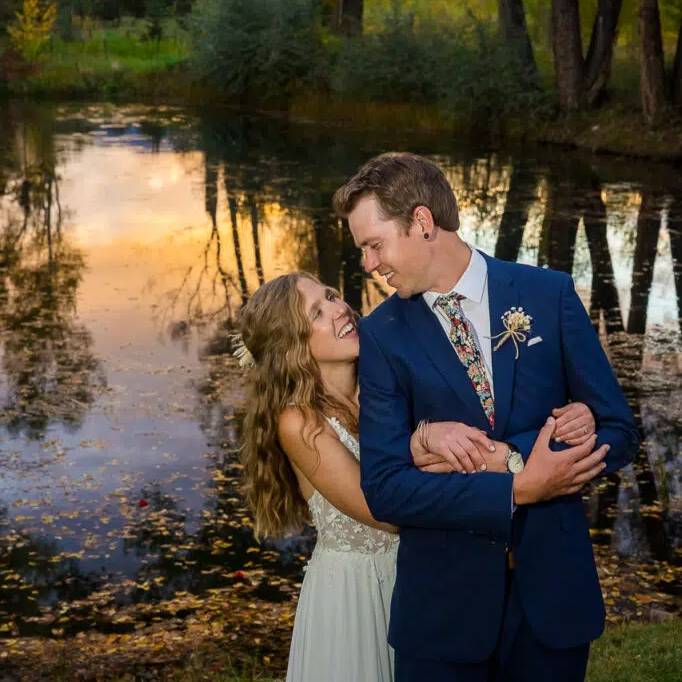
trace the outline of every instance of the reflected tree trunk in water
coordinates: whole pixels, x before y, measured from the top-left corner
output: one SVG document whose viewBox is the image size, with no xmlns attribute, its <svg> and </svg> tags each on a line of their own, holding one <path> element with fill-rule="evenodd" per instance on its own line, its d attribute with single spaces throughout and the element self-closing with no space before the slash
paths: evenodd
<svg viewBox="0 0 682 682">
<path fill-rule="evenodd" d="M 254 195 L 250 194 L 246 196 L 250 211 L 252 230 L 252 236 L 254 244 L 255 260 L 255 266 L 259 284 L 261 286 L 264 282 L 264 273 L 262 265 L 260 244 L 258 226 L 259 228 L 259 215 L 257 206 Z"/>
<path fill-rule="evenodd" d="M 45 229 L 48 247 L 48 260 L 49 268 L 52 269 L 53 265 L 52 231 L 52 176 L 46 179 L 46 191 L 44 212 L 45 216 Z"/>
<path fill-rule="evenodd" d="M 513 167 L 503 215 L 500 223 L 494 256 L 498 258 L 514 262 L 517 260 L 523 237 L 524 230 L 528 217 L 530 207 L 535 197 L 537 182 L 535 176 L 528 169 L 521 167 Z"/>
<path fill-rule="evenodd" d="M 205 210 L 209 214 L 214 229 L 217 225 L 217 207 L 218 185 L 218 171 L 217 166 L 206 158 L 204 166 L 204 180 Z"/>
<path fill-rule="evenodd" d="M 548 197 L 543 226 L 538 264 L 572 274 L 577 231 L 580 215 L 575 197 L 578 193 L 572 183 L 554 177 L 550 174 L 548 178 Z"/>
<path fill-rule="evenodd" d="M 601 315 L 603 313 L 607 334 L 624 331 L 623 320 L 616 286 L 612 260 L 607 238 L 607 217 L 606 208 L 597 187 L 597 192 L 590 193 L 587 198 L 583 218 L 592 266 L 592 278 L 590 316 L 594 324 L 598 328 Z"/>
<path fill-rule="evenodd" d="M 314 197 L 315 206 L 312 211 L 312 222 L 317 253 L 318 271 L 320 280 L 324 283 L 337 289 L 340 289 L 341 257 L 341 236 L 339 232 L 339 224 L 337 218 L 330 212 L 331 200 L 331 195 L 324 195 Z"/>
<path fill-rule="evenodd" d="M 232 317 L 229 293 L 230 278 L 222 264 L 222 241 L 217 221 L 218 187 L 219 164 L 217 160 L 206 155 L 204 166 L 204 179 L 205 209 L 210 217 L 212 227 L 209 239 L 204 249 L 204 273 L 208 271 L 208 258 L 211 246 L 215 241 L 215 258 L 216 276 L 220 279 L 225 295 L 225 305 L 228 312 L 228 318 Z M 190 300 L 190 306 L 188 310 L 188 319 L 192 320 L 191 302 L 198 294 L 201 283 L 201 275 L 197 287 Z"/>
<path fill-rule="evenodd" d="M 364 276 L 363 272 L 361 252 L 355 245 L 347 223 L 347 219 L 342 219 L 342 267 L 343 271 L 342 278 L 344 300 L 358 313 L 362 313 L 362 300 Z"/>
<path fill-rule="evenodd" d="M 635 472 L 640 504 L 652 505 L 660 498 L 648 455 L 649 439 L 652 435 L 650 428 L 644 429 L 642 410 L 642 368 L 648 304 L 653 277 L 653 272 L 661 220 L 662 197 L 646 190 L 642 193 L 642 201 L 638 217 L 629 313 L 626 327 L 627 333 L 620 344 L 612 344 L 614 362 L 623 385 L 623 389 L 631 404 L 639 430 L 646 436 L 635 458 Z M 658 558 L 665 558 L 670 546 L 666 536 L 666 530 L 661 518 L 648 516 L 643 519 L 650 550 L 660 553 Z"/>
<path fill-rule="evenodd" d="M 661 221 L 661 200 L 646 191 L 643 195 L 637 223 L 637 233 L 633 267 L 630 308 L 627 326 L 628 334 L 644 334 L 646 329 L 647 308 L 653 277 L 653 270 Z"/>
<path fill-rule="evenodd" d="M 674 199 L 669 208 L 668 215 L 668 229 L 670 237 L 671 253 L 673 261 L 673 269 L 677 298 L 678 320 L 680 331 L 682 334 L 682 202 Z"/>
<path fill-rule="evenodd" d="M 217 276 L 219 277 L 222 284 L 225 296 L 225 308 L 227 312 L 228 319 L 231 320 L 233 316 L 229 293 L 229 284 L 235 285 L 234 284 L 225 270 L 222 263 L 222 242 L 220 233 L 217 224 L 213 228 L 208 247 L 211 240 L 215 239 L 216 246 L 215 259 Z"/>
<path fill-rule="evenodd" d="M 227 197 L 232 230 L 232 234 L 237 268 L 238 278 L 242 301 L 242 305 L 245 305 L 249 296 L 248 289 L 242 257 L 242 254 L 238 229 L 238 206 L 236 198 L 231 193 L 226 172 L 224 182 Z"/>
<path fill-rule="evenodd" d="M 642 501 L 640 497 L 638 484 L 632 467 L 628 466 L 620 474 L 620 483 L 612 510 L 616 508 L 617 514 L 613 522 L 613 530 L 611 546 L 620 556 L 633 557 L 640 559 L 649 559 L 651 555 L 651 543 L 641 511 Z"/>
</svg>

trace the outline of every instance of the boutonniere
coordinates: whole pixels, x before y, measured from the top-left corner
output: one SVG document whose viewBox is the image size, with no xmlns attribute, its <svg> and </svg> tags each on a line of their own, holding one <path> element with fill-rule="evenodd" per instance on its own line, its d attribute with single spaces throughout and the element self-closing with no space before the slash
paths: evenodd
<svg viewBox="0 0 682 682">
<path fill-rule="evenodd" d="M 515 347 L 515 359 L 518 360 L 519 354 L 519 343 L 524 343 L 527 337 L 526 333 L 530 330 L 533 318 L 525 312 L 522 307 L 518 307 L 513 306 L 510 310 L 506 311 L 501 317 L 504 328 L 504 331 L 489 338 L 499 339 L 493 350 L 497 351 L 505 342 L 511 338 Z"/>
</svg>

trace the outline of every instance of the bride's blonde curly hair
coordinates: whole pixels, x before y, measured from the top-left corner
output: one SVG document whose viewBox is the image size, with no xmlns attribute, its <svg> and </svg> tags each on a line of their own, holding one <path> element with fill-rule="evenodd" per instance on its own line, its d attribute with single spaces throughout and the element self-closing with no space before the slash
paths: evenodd
<svg viewBox="0 0 682 682">
<path fill-rule="evenodd" d="M 310 323 L 303 306 L 303 297 L 297 286 L 299 279 L 307 278 L 319 284 L 319 279 L 304 271 L 280 276 L 262 285 L 249 300 L 241 312 L 239 324 L 244 344 L 253 357 L 254 363 L 248 374 L 248 388 L 241 457 L 244 468 L 245 497 L 254 517 L 254 530 L 256 537 L 280 537 L 300 529 L 309 519 L 308 507 L 300 491 L 295 473 L 278 440 L 278 420 L 283 410 L 290 405 L 298 407 L 307 416 L 302 438 L 314 450 L 315 439 L 322 432 L 325 416 L 336 416 L 352 431 L 357 433 L 357 420 L 350 410 L 325 391 L 318 365 L 309 349 Z"/>
</svg>

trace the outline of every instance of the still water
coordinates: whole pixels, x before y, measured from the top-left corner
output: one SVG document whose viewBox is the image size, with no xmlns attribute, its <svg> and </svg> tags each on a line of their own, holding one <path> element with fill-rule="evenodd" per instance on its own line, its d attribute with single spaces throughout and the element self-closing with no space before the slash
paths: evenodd
<svg viewBox="0 0 682 682">
<path fill-rule="evenodd" d="M 635 466 L 585 492 L 610 617 L 648 618 L 651 610 L 679 612 L 682 517 L 681 400 L 682 178 L 675 167 L 546 148 L 493 149 L 443 136 L 344 130 L 234 114 L 132 106 L 11 104 L 0 106 L 0 635 L 63 634 L 89 628 L 121 632 L 134 625 L 120 610 L 131 603 L 156 603 L 179 593 L 205 594 L 210 588 L 249 581 L 257 598 L 272 602 L 290 599 L 311 546 L 311 534 L 260 548 L 254 540 L 238 488 L 240 373 L 230 353 L 228 335 L 241 305 L 263 280 L 294 269 L 308 269 L 339 288 L 351 304 L 366 313 L 391 293 L 383 280 L 363 276 L 357 251 L 330 209 L 332 191 L 369 156 L 390 149 L 407 149 L 430 156 L 443 167 L 460 202 L 463 238 L 492 255 L 570 271 L 637 417 L 644 441 Z"/>
</svg>

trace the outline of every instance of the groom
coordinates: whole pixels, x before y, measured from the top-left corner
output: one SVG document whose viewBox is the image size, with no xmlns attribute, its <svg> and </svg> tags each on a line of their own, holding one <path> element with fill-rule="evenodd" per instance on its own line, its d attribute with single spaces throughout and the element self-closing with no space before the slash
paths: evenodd
<svg viewBox="0 0 682 682">
<path fill-rule="evenodd" d="M 334 195 L 336 213 L 347 218 L 356 245 L 362 249 L 365 271 L 381 274 L 397 292 L 362 321 L 360 328 L 360 430 L 362 486 L 374 517 L 401 527 L 396 583 L 392 601 L 389 640 L 396 652 L 396 681 L 417 682 L 511 680 L 578 682 L 584 678 L 590 643 L 603 631 L 604 609 L 579 489 L 595 476 L 617 470 L 631 461 L 639 441 L 630 411 L 568 274 L 499 260 L 472 249 L 458 237 L 458 209 L 452 189 L 436 164 L 414 154 L 391 153 L 372 158 Z M 410 453 L 410 436 L 423 419 L 464 423 L 482 430 L 498 443 L 497 456 L 503 453 L 505 467 L 469 475 L 428 473 L 414 466 Z M 571 400 L 587 403 L 596 420 L 597 434 L 583 445 L 570 448 L 551 442 L 555 426 L 551 411 Z"/>
</svg>

